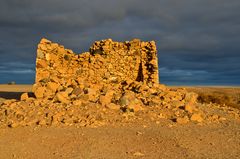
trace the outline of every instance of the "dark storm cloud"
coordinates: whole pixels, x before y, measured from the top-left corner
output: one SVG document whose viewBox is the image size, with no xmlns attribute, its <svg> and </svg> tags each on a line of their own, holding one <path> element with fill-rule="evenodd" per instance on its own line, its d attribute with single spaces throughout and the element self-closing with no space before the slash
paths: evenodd
<svg viewBox="0 0 240 159">
<path fill-rule="evenodd" d="M 156 40 L 159 52 L 159 60 L 161 79 L 164 83 L 175 84 L 240 84 L 240 61 L 240 11 L 240 0 L 180 0 L 150 0 L 146 1 L 132 0 L 113 1 L 111 0 L 72 0 L 68 1 L 64 0 L 2 0 L 0 3 L 0 73 L 0 82 L 5 82 L 17 74 L 25 73 L 26 77 L 25 82 L 33 81 L 36 46 L 41 37 L 46 37 L 52 40 L 63 44 L 78 53 L 87 51 L 93 41 L 108 38 L 121 41 L 136 38 L 140 38 L 144 40 Z M 26 67 L 21 65 L 26 63 Z M 22 77 L 21 82 L 25 81 Z M 16 63 L 15 65 L 8 65 Z"/>
</svg>

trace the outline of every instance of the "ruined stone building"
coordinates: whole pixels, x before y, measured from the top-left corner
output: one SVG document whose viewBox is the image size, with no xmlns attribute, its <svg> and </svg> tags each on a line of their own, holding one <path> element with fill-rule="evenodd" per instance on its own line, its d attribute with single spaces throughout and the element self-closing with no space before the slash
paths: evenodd
<svg viewBox="0 0 240 159">
<path fill-rule="evenodd" d="M 186 123 L 192 121 L 202 122 L 203 118 L 196 107 L 197 94 L 193 93 L 189 93 L 184 89 L 171 89 L 162 84 L 159 84 L 157 54 L 155 42 L 143 42 L 136 39 L 129 42 L 115 42 L 110 39 L 95 42 L 88 52 L 80 54 L 76 54 L 60 45 L 52 42 L 46 39 L 42 39 L 37 49 L 36 70 L 36 80 L 32 90 L 35 96 L 31 96 L 26 92 L 22 94 L 20 101 L 13 101 L 9 100 L 1 105 L 0 114 L 0 125 L 11 127 L 35 125 L 42 125 L 46 126 L 55 125 L 99 126 L 114 122 L 130 121 L 140 115 L 138 119 L 157 120 L 164 118 L 174 120 L 179 123 Z M 146 112 L 133 115 L 133 112 L 144 111 Z"/>
<path fill-rule="evenodd" d="M 93 84 L 103 83 L 107 84 L 112 83 L 117 83 L 129 80 L 142 82 L 146 84 L 151 83 L 159 83 L 157 53 L 156 46 L 154 41 L 148 42 L 143 42 L 138 39 L 135 39 L 131 41 L 121 42 L 115 42 L 110 39 L 95 42 L 90 48 L 89 52 L 87 52 L 80 54 L 75 54 L 72 50 L 66 49 L 61 45 L 52 42 L 46 39 L 42 39 L 37 49 L 36 70 L 35 88 L 38 87 L 46 87 L 49 83 L 49 87 L 67 87 L 70 85 L 76 85 L 84 81 Z"/>
</svg>

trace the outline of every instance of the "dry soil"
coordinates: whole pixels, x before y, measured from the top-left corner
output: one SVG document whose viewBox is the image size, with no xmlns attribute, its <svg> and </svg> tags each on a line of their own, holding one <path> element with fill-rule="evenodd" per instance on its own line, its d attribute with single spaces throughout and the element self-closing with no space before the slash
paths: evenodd
<svg viewBox="0 0 240 159">
<path fill-rule="evenodd" d="M 96 159 L 129 158 L 191 158 L 240 158 L 240 120 L 236 116 L 236 112 L 234 108 L 238 108 L 238 97 L 236 94 L 240 92 L 238 88 L 217 88 L 201 87 L 195 88 L 186 88 L 200 94 L 199 102 L 203 103 L 204 112 L 212 111 L 210 106 L 215 106 L 207 103 L 217 102 L 218 104 L 219 113 L 224 113 L 219 110 L 223 109 L 226 113 L 222 120 L 208 120 L 207 122 L 197 123 L 190 122 L 186 124 L 180 124 L 167 119 L 152 120 L 134 120 L 134 122 L 114 123 L 93 128 L 89 127 L 65 126 L 34 126 L 11 128 L 4 127 L 0 129 L 0 158 L 6 159 L 10 158 L 23 159 L 27 158 L 31 159 L 46 158 L 82 159 L 89 158 Z M 0 85 L 0 98 L 12 98 L 19 99 L 21 92 L 27 92 L 31 91 L 31 86 L 7 85 Z M 237 104 L 223 107 L 220 104 L 224 105 L 228 103 L 220 103 L 218 99 L 227 95 L 231 102 Z M 221 93 L 220 97 L 215 97 L 215 92 Z M 216 98 L 217 100 L 208 100 L 209 96 Z M 235 117 L 232 113 L 234 109 Z M 208 95 L 204 97 L 204 93 Z M 234 96 L 234 100 L 230 98 Z M 213 110 L 217 113 L 216 109 Z"/>
</svg>

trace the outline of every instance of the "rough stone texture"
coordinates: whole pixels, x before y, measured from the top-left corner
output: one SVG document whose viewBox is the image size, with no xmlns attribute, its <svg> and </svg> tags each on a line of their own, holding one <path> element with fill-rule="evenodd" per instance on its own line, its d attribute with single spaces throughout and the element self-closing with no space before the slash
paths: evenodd
<svg viewBox="0 0 240 159">
<path fill-rule="evenodd" d="M 158 122 L 162 119 L 167 119 L 180 124 L 186 124 L 190 122 L 199 123 L 203 123 L 207 120 L 216 121 L 225 121 L 227 118 L 223 116 L 214 116 L 214 113 L 203 113 L 203 106 L 199 106 L 197 102 L 197 94 L 189 92 L 185 89 L 177 88 L 169 88 L 162 84 L 158 84 L 157 57 L 155 42 L 142 42 L 139 40 L 135 40 L 128 42 L 113 42 L 111 39 L 99 41 L 94 43 L 89 52 L 78 55 L 60 45 L 43 38 L 38 46 L 36 65 L 36 82 L 32 88 L 36 98 L 28 97 L 26 93 L 23 94 L 20 101 L 14 100 L 0 100 L 0 126 L 16 127 L 20 126 L 39 125 L 43 126 L 58 125 L 95 126 L 100 126 L 117 122 L 126 122 L 140 120 L 149 120 Z M 237 113 L 233 114 L 233 117 L 239 119 L 239 111 L 232 111 Z"/>
<path fill-rule="evenodd" d="M 142 82 L 145 84 L 159 83 L 157 53 L 156 46 L 154 41 L 148 42 L 143 42 L 138 39 L 135 39 L 129 42 L 115 42 L 110 39 L 95 42 L 88 52 L 77 55 L 72 50 L 66 49 L 61 45 L 52 42 L 46 39 L 42 39 L 37 49 L 36 70 L 36 78 L 34 88 L 36 90 L 40 87 L 47 87 L 52 92 L 45 92 L 43 96 L 51 98 L 57 91 L 61 91 L 70 86 L 76 88 L 85 84 L 104 84 L 111 85 L 115 83 L 120 83 L 123 81 L 135 81 Z M 42 98 L 42 94 L 37 93 L 36 97 Z"/>
<path fill-rule="evenodd" d="M 27 100 L 29 98 L 28 93 L 23 93 L 20 98 L 20 100 Z"/>
</svg>

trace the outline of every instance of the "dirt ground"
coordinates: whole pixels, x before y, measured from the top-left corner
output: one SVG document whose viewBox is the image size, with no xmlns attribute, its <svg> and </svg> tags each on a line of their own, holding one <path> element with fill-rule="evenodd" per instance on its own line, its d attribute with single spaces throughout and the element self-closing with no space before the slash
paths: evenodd
<svg viewBox="0 0 240 159">
<path fill-rule="evenodd" d="M 196 88 L 191 87 L 186 89 L 196 92 L 200 94 L 199 102 L 205 103 L 204 112 L 212 111 L 210 107 L 207 103 L 215 102 L 219 104 L 228 104 L 227 102 L 221 103 L 221 98 L 235 104 L 228 107 L 224 107 L 224 110 L 229 109 L 222 120 L 213 121 L 209 122 L 180 124 L 170 120 L 165 119 L 153 120 L 134 120 L 134 122 L 118 122 L 98 127 L 94 127 L 62 126 L 52 126 L 48 127 L 42 126 L 32 126 L 12 128 L 0 128 L 0 158 L 6 159 L 10 158 L 23 159 L 53 158 L 80 159 L 90 158 L 95 159 L 130 158 L 190 158 L 240 158 L 240 122 L 239 118 L 233 118 L 231 114 L 232 111 L 231 106 L 238 109 L 238 95 L 240 88 L 210 88 L 206 87 Z M 27 92 L 31 91 L 31 86 L 7 85 L 0 85 L 0 99 L 7 98 L 12 98 L 19 99 L 21 92 Z M 204 93 L 209 95 L 204 97 Z M 219 113 L 225 113 L 220 111 L 219 107 Z M 218 112 L 218 109 L 213 110 Z M 218 95 L 215 95 L 216 91 Z"/>
</svg>

